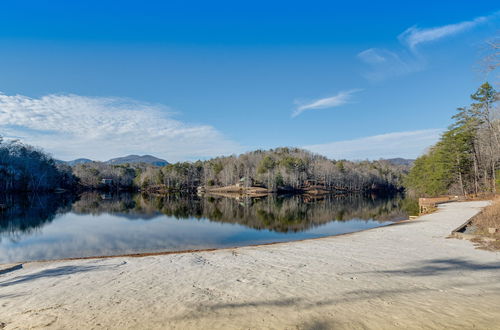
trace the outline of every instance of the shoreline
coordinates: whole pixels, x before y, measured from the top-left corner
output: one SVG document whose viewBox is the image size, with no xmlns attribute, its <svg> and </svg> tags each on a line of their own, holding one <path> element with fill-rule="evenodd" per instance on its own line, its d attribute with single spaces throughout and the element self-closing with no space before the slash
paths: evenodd
<svg viewBox="0 0 500 330">
<path fill-rule="evenodd" d="M 500 322 L 500 311 L 497 307 L 500 299 L 500 253 L 478 250 L 468 241 L 447 238 L 452 230 L 479 212 L 488 202 L 462 202 L 439 205 L 437 212 L 402 222 L 353 233 L 321 238 L 210 251 L 147 256 L 31 262 L 21 269 L 0 275 L 0 322 L 5 324 L 5 329 L 38 327 L 61 328 L 111 328 L 122 329 L 145 328 L 226 328 L 237 329 L 260 328 L 286 329 L 337 328 L 343 329 L 444 328 L 474 328 L 494 329 Z"/>
<path fill-rule="evenodd" d="M 124 257 L 137 258 L 153 256 L 157 256 L 179 254 L 197 253 L 206 252 L 212 252 L 226 250 L 233 250 L 250 247 L 260 247 L 298 242 L 305 242 L 311 240 L 331 239 L 337 237 L 352 235 L 363 232 L 373 230 L 380 228 L 403 224 L 407 222 L 417 221 L 419 217 L 412 219 L 407 219 L 396 221 L 383 225 L 351 232 L 325 236 L 285 241 L 281 241 L 237 246 L 229 247 L 210 248 L 202 249 L 193 249 L 174 251 L 163 251 L 151 252 L 135 253 L 112 255 L 93 256 L 81 257 L 74 257 L 54 259 L 45 259 L 26 261 L 15 261 L 7 263 L 0 263 L 0 266 L 11 264 L 45 263 L 82 260 L 103 259 L 117 258 Z"/>
</svg>

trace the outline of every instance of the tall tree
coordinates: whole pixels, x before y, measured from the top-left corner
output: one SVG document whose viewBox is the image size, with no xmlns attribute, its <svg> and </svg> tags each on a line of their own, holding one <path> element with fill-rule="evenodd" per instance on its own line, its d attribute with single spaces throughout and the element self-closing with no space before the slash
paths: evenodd
<svg viewBox="0 0 500 330">
<path fill-rule="evenodd" d="M 485 154 L 487 154 L 485 161 L 486 162 L 491 182 L 490 184 L 492 192 L 496 192 L 496 171 L 498 163 L 500 159 L 500 143 L 498 122 L 495 121 L 494 114 L 494 105 L 497 100 L 498 95 L 494 88 L 487 82 L 478 87 L 480 88 L 470 97 L 473 101 L 470 108 L 470 114 L 472 118 L 475 118 L 479 126 L 483 126 L 483 134 Z"/>
<path fill-rule="evenodd" d="M 405 180 L 405 186 L 420 195 L 436 195 L 449 193 L 466 195 L 472 193 L 476 194 L 482 191 L 496 192 L 496 172 L 498 168 L 500 156 L 500 145 L 498 140 L 500 129 L 499 119 L 494 114 L 494 106 L 497 99 L 497 93 L 489 83 L 483 83 L 471 97 L 473 102 L 470 107 L 457 108 L 458 112 L 452 117 L 453 122 L 437 144 L 425 155 L 417 159 L 414 166 Z"/>
</svg>

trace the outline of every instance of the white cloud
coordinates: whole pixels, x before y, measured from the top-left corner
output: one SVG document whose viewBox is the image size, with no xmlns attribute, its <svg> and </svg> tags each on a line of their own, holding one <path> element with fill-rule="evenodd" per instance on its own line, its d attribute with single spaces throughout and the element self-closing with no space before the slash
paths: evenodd
<svg viewBox="0 0 500 330">
<path fill-rule="evenodd" d="M 418 52 L 418 47 L 423 44 L 439 40 L 462 33 L 499 16 L 500 11 L 487 16 L 478 17 L 472 20 L 431 28 L 421 28 L 414 26 L 407 29 L 397 37 L 404 48 L 396 50 L 391 50 L 380 48 L 371 48 L 356 54 L 359 59 L 371 68 L 363 74 L 367 79 L 375 81 L 383 80 L 388 78 L 407 74 L 424 70 L 427 64 L 425 57 Z"/>
<path fill-rule="evenodd" d="M 345 104 L 349 102 L 353 93 L 361 91 L 360 89 L 351 89 L 353 90 L 343 91 L 339 92 L 337 95 L 333 96 L 312 101 L 304 104 L 300 102 L 296 101 L 299 105 L 292 114 L 292 117 L 296 117 L 305 111 L 310 110 L 330 108 L 337 107 Z"/>
<path fill-rule="evenodd" d="M 409 54 L 405 52 L 399 52 L 399 54 L 385 49 L 371 48 L 361 52 L 357 56 L 360 60 L 370 66 L 370 70 L 362 74 L 367 79 L 374 81 L 379 81 L 388 78 L 408 74 L 422 70 L 425 66 L 425 60 L 422 58 L 413 54 Z"/>
<path fill-rule="evenodd" d="M 7 137 L 11 136 L 20 137 L 24 142 L 42 147 L 57 157 L 64 159 L 83 157 L 99 160 L 105 160 L 112 157 L 128 154 L 152 154 L 172 161 L 208 157 L 240 151 L 240 146 L 226 138 L 212 126 L 187 124 L 173 118 L 167 107 L 121 98 L 87 97 L 75 95 L 49 95 L 38 98 L 32 98 L 20 95 L 11 96 L 0 93 L 0 134 Z"/>
<path fill-rule="evenodd" d="M 415 26 L 409 28 L 399 35 L 398 39 L 404 44 L 408 46 L 410 49 L 414 50 L 417 45 L 424 43 L 434 41 L 463 32 L 489 20 L 492 16 L 488 16 L 478 17 L 472 20 L 433 28 L 422 29 Z"/>
<path fill-rule="evenodd" d="M 361 52 L 357 55 L 358 58 L 367 63 L 372 64 L 376 64 L 383 63 L 387 62 L 387 55 L 392 56 L 390 57 L 397 56 L 397 55 L 393 53 L 386 51 L 389 54 L 381 54 L 382 52 L 381 51 L 374 48 L 371 48 Z"/>
<path fill-rule="evenodd" d="M 312 145 L 302 147 L 313 152 L 318 153 L 332 159 L 346 159 L 353 160 L 372 159 L 401 157 L 408 158 L 415 158 L 422 154 L 425 150 L 438 141 L 442 131 L 441 129 L 428 129 L 423 130 L 400 132 L 395 132 L 343 141 L 339 141 L 322 144 Z"/>
</svg>

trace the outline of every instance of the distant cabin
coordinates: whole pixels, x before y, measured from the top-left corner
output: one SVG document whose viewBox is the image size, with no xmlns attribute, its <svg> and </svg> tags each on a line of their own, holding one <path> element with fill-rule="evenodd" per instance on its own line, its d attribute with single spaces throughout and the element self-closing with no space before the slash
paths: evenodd
<svg viewBox="0 0 500 330">
<path fill-rule="evenodd" d="M 101 181 L 102 184 L 110 185 L 113 184 L 113 180 L 108 178 L 103 178 Z"/>
<path fill-rule="evenodd" d="M 252 178 L 242 177 L 236 184 L 237 187 L 249 187 L 253 185 L 253 181 Z"/>
</svg>

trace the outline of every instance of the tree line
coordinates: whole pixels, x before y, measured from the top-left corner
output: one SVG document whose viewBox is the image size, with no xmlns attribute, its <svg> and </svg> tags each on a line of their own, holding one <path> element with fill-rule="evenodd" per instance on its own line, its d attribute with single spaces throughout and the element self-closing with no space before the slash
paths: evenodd
<svg viewBox="0 0 500 330">
<path fill-rule="evenodd" d="M 149 168 L 139 174 L 136 181 L 137 185 L 144 189 L 161 189 L 187 191 L 194 189 L 199 186 L 210 187 L 221 187 L 233 185 L 238 183 L 244 186 L 257 186 L 265 188 L 271 192 L 299 191 L 305 188 L 313 186 L 332 191 L 398 190 L 402 188 L 402 178 L 408 169 L 407 165 L 394 164 L 386 160 L 356 162 L 344 160 L 335 161 L 299 148 L 276 148 L 278 149 L 252 151 L 236 156 L 220 157 L 205 161 L 171 164 L 161 168 Z"/>
<path fill-rule="evenodd" d="M 486 82 L 480 86 L 475 93 L 471 95 L 472 103 L 468 106 L 458 108 L 456 114 L 452 117 L 453 122 L 442 135 L 440 140 L 424 155 L 418 158 L 405 180 L 405 186 L 413 193 L 424 196 L 434 196 L 446 194 L 467 195 L 475 195 L 486 192 L 496 193 L 500 186 L 500 112 L 496 105 L 499 95 L 491 85 Z"/>
<path fill-rule="evenodd" d="M 236 156 L 220 157 L 204 161 L 188 162 L 181 162 L 160 167 L 144 164 L 133 164 L 115 165 L 98 162 L 79 164 L 72 167 L 57 161 L 42 150 L 17 141 L 6 142 L 0 139 L 0 188 L 4 191 L 51 191 L 59 189 L 72 190 L 138 190 L 153 192 L 194 192 L 199 187 L 220 187 L 240 183 L 244 186 L 260 186 L 271 192 L 290 192 L 313 186 L 332 191 L 400 190 L 402 186 L 402 178 L 408 170 L 408 165 L 395 164 L 385 160 L 356 162 L 344 160 L 334 161 L 308 151 L 296 148 L 279 148 L 265 151 L 259 150 Z"/>
<path fill-rule="evenodd" d="M 59 164 L 49 155 L 38 148 L 16 141 L 4 141 L 0 136 L 0 191 L 44 191 L 58 189 L 71 189 L 76 185 L 77 181 L 70 167 L 63 164 Z"/>
</svg>

